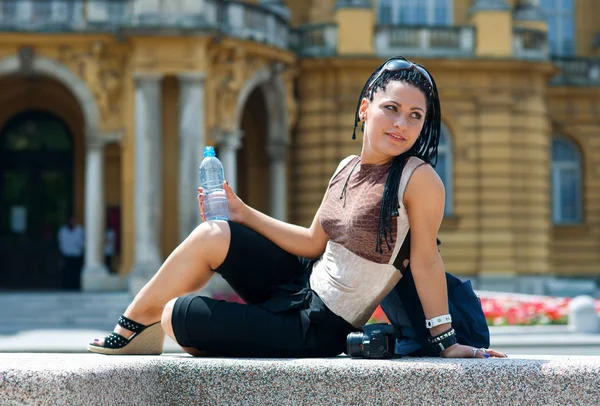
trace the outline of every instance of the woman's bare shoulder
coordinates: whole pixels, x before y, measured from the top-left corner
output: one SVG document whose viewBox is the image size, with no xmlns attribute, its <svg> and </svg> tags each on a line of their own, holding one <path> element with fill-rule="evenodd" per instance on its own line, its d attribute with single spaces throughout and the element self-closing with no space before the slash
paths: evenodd
<svg viewBox="0 0 600 406">
<path fill-rule="evenodd" d="M 445 191 L 443 183 L 440 177 L 431 165 L 425 163 L 417 166 L 413 172 L 410 180 L 407 185 L 404 200 L 407 205 L 412 201 L 418 200 L 421 201 L 430 201 L 431 199 L 440 200 L 438 199 L 444 200 Z"/>
</svg>

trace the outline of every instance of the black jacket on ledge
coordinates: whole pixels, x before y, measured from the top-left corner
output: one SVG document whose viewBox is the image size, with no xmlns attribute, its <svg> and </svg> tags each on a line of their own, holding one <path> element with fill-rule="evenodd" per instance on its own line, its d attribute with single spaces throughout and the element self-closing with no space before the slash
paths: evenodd
<svg viewBox="0 0 600 406">
<path fill-rule="evenodd" d="M 403 338 L 398 339 L 398 343 L 403 341 L 413 343 L 405 346 L 397 344 L 395 352 L 399 355 L 424 356 L 440 356 L 437 352 L 432 348 L 427 339 L 430 335 L 429 330 L 425 325 L 425 315 L 415 285 L 409 263 L 407 267 L 403 266 L 404 259 L 409 259 L 410 253 L 410 229 L 393 265 L 404 275 L 401 279 L 380 305 L 390 321 L 402 334 Z M 458 343 L 479 348 L 488 348 L 490 344 L 489 330 L 479 298 L 475 293 L 469 280 L 463 281 L 451 274 L 446 272 L 449 307 L 449 311 L 452 318 L 452 326 L 455 330 Z M 402 347 L 406 350 L 404 354 L 398 350 Z"/>
</svg>

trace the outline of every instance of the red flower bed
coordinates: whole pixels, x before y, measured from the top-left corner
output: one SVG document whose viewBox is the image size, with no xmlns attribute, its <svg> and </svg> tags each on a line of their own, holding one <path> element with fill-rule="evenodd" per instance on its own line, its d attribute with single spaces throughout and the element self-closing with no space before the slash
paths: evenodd
<svg viewBox="0 0 600 406">
<path fill-rule="evenodd" d="M 507 297 L 499 298 L 481 298 L 482 306 L 488 325 L 500 326 L 503 325 L 534 325 L 567 324 L 568 320 L 569 304 L 573 298 L 567 297 Z M 600 313 L 600 300 L 595 300 L 596 313 Z"/>
<path fill-rule="evenodd" d="M 568 308 L 571 298 L 550 298 L 523 300 L 508 297 L 504 298 L 481 298 L 482 308 L 484 312 L 488 325 L 500 326 L 501 325 L 530 325 L 567 324 L 568 320 Z"/>
<path fill-rule="evenodd" d="M 489 297 L 481 298 L 482 308 L 487 321 L 488 325 L 492 326 L 513 325 L 538 325 L 567 324 L 569 307 L 572 298 L 538 297 L 497 297 L 493 298 Z M 380 307 L 379 306 L 370 318 L 369 323 L 390 323 Z M 600 300 L 595 301 L 596 312 L 600 314 Z"/>
</svg>

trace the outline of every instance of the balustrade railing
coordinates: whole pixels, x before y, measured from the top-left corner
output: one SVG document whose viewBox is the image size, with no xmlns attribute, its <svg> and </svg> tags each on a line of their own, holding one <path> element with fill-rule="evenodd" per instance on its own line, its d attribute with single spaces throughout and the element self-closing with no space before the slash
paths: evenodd
<svg viewBox="0 0 600 406">
<path fill-rule="evenodd" d="M 548 35 L 543 31 L 529 28 L 519 27 L 515 27 L 513 30 L 513 50 L 515 58 L 519 59 L 542 60 L 547 60 L 549 57 L 549 52 Z"/>
<path fill-rule="evenodd" d="M 377 54 L 383 56 L 400 55 L 434 57 L 470 57 L 474 55 L 474 28 L 470 26 L 414 26 L 380 25 L 375 28 L 375 49 Z"/>
<path fill-rule="evenodd" d="M 337 51 L 337 28 L 336 24 L 330 23 L 324 24 L 315 24 L 302 26 L 296 29 L 293 35 L 292 47 L 298 55 L 305 57 L 323 57 L 336 55 Z"/>
<path fill-rule="evenodd" d="M 258 5 L 249 4 L 241 1 L 225 1 L 223 4 L 223 27 L 227 33 L 235 37 L 266 43 L 283 48 L 288 47 L 289 37 L 289 28 L 287 22 L 277 14 Z"/>
<path fill-rule="evenodd" d="M 570 86 L 600 86 L 600 58 L 580 58 L 574 57 L 570 58 L 562 57 L 552 57 L 552 60 L 561 71 L 556 77 L 551 80 L 551 83 L 555 85 Z"/>
<path fill-rule="evenodd" d="M 5 31 L 45 32 L 50 31 L 62 32 L 79 31 L 110 31 L 118 28 L 131 29 L 219 29 L 228 35 L 264 43 L 283 48 L 288 48 L 290 29 L 286 20 L 279 14 L 268 8 L 235 0 L 203 0 L 185 1 L 163 0 L 148 1 L 140 0 L 0 0 L 0 30 Z"/>
</svg>

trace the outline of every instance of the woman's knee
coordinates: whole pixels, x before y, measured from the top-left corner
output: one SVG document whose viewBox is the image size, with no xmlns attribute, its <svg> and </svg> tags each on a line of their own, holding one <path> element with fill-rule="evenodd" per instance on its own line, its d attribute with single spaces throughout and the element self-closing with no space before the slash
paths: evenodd
<svg viewBox="0 0 600 406">
<path fill-rule="evenodd" d="M 199 350 L 195 348 L 182 346 L 176 339 L 172 325 L 172 320 L 174 307 L 177 300 L 177 298 L 170 300 L 165 306 L 161 318 L 161 326 L 164 332 L 174 341 L 181 346 L 184 351 L 189 354 L 196 357 L 208 356 L 210 355 L 208 352 Z"/>
<path fill-rule="evenodd" d="M 176 298 L 169 301 L 165 306 L 162 313 L 161 318 L 161 325 L 164 332 L 171 338 L 177 342 L 176 338 L 175 338 L 173 329 L 172 324 L 172 318 L 174 306 L 177 299 Z"/>
<path fill-rule="evenodd" d="M 214 269 L 218 268 L 224 260 L 229 249 L 231 238 L 231 232 L 230 227 L 227 221 L 212 221 L 208 222 L 204 222 L 197 226 L 186 241 L 193 246 L 195 250 L 200 250 L 208 260 L 211 268 Z"/>
<path fill-rule="evenodd" d="M 206 240 L 220 242 L 228 242 L 230 238 L 231 233 L 229 223 L 226 221 L 208 221 L 200 224 L 194 229 L 188 238 L 195 240 L 203 240 L 204 243 Z"/>
</svg>

